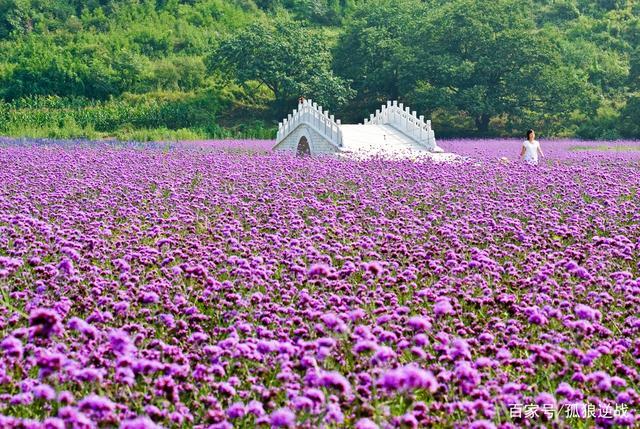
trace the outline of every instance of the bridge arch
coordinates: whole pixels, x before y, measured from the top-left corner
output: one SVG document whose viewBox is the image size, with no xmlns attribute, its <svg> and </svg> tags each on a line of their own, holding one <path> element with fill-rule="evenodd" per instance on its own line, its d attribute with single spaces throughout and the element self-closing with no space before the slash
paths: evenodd
<svg viewBox="0 0 640 429">
<path fill-rule="evenodd" d="M 300 137 L 300 138 L 297 145 L 297 156 L 310 156 L 311 154 L 311 149 L 309 141 L 309 139 L 304 135 Z"/>
</svg>

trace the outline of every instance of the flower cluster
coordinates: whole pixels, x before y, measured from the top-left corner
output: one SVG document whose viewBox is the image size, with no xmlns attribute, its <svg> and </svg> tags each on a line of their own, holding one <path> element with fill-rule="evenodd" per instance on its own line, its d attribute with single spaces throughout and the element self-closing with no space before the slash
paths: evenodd
<svg viewBox="0 0 640 429">
<path fill-rule="evenodd" d="M 509 414 L 514 405 L 560 409 L 588 403 L 604 409 L 624 406 L 628 413 L 606 419 L 583 414 L 582 426 L 639 426 L 640 372 L 640 156 L 566 155 L 536 167 L 495 161 L 496 150 L 470 162 L 444 164 L 373 160 L 360 162 L 330 158 L 298 158 L 281 154 L 222 151 L 203 143 L 191 148 L 113 148 L 101 146 L 9 145 L 0 148 L 0 428 L 220 428 L 243 427 L 288 428 L 353 427 L 362 429 L 436 427 L 513 428 L 527 426 L 572 427 L 577 422 L 560 413 L 552 421 L 543 412 L 534 418 Z"/>
</svg>

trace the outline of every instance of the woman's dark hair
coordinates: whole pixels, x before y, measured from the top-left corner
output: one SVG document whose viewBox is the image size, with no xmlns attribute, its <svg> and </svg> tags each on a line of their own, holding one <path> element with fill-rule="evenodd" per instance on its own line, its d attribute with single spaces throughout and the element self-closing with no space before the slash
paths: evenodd
<svg viewBox="0 0 640 429">
<path fill-rule="evenodd" d="M 526 133 L 526 136 L 527 140 L 528 140 L 530 136 L 534 131 L 533 129 L 528 129 Z"/>
</svg>

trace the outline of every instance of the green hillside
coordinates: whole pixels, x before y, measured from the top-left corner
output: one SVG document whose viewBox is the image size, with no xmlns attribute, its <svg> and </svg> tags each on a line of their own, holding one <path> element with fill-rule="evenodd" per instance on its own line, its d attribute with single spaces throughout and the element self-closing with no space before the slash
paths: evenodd
<svg viewBox="0 0 640 429">
<path fill-rule="evenodd" d="M 317 100 L 346 121 L 358 121 L 388 99 L 399 99 L 432 119 L 439 136 L 518 135 L 527 127 L 539 128 L 546 135 L 612 139 L 640 138 L 640 5 L 630 0 L 554 0 L 477 2 L 469 0 L 435 1 L 401 0 L 236 0 L 0 0 L 0 135 L 134 139 L 138 140 L 237 137 L 272 138 L 278 121 L 301 95 Z"/>
</svg>

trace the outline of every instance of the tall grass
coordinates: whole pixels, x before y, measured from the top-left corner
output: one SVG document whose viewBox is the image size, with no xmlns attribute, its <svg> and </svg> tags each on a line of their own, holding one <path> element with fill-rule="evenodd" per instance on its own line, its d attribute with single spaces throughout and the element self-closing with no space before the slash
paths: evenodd
<svg viewBox="0 0 640 429">
<path fill-rule="evenodd" d="M 269 139 L 275 137 L 275 128 L 264 122 L 258 121 L 234 127 L 222 127 L 216 119 L 220 106 L 220 101 L 206 93 L 181 93 L 175 94 L 131 95 L 107 101 L 99 101 L 54 97 L 39 97 L 19 100 L 9 103 L 0 101 L 0 135 L 20 137 L 77 138 L 86 138 L 93 139 L 111 137 L 126 140 L 175 140 L 233 138 L 252 138 Z"/>
</svg>

